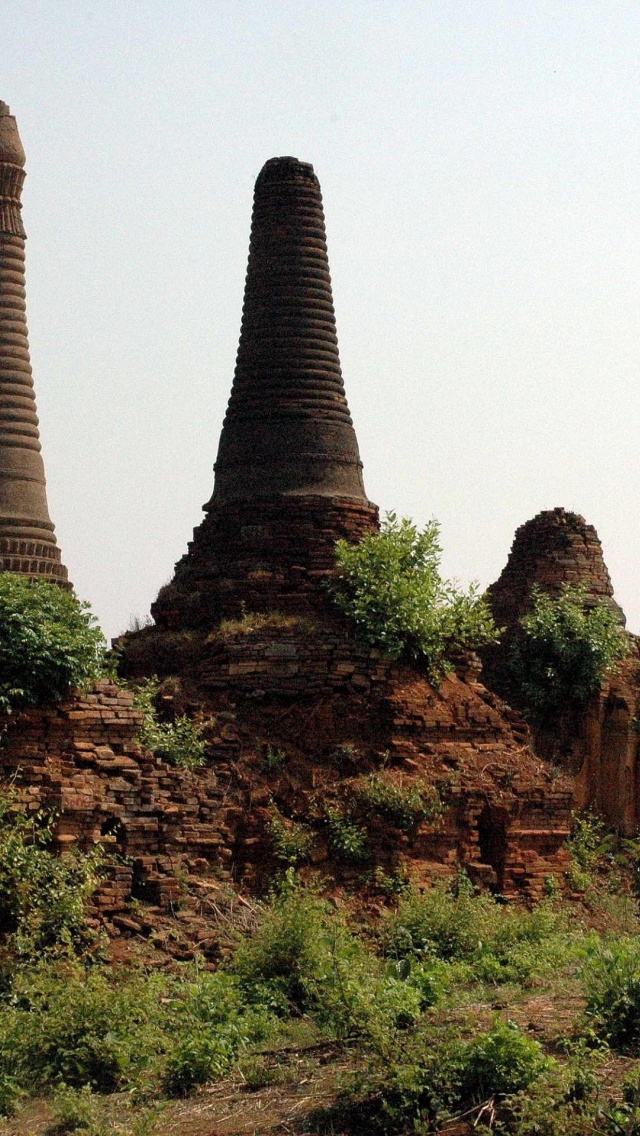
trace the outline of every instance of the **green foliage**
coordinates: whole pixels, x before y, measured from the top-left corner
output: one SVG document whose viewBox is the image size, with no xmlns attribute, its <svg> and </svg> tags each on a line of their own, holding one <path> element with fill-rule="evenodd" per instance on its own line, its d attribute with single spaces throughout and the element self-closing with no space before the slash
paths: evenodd
<svg viewBox="0 0 640 1136">
<path fill-rule="evenodd" d="M 394 658 L 405 654 L 424 660 L 434 681 L 438 681 L 452 668 L 446 657 L 461 650 L 473 649 L 494 641 L 498 636 L 488 605 L 473 585 L 465 592 L 440 576 L 439 528 L 434 520 L 421 532 L 409 519 L 398 520 L 395 514 L 389 512 L 379 533 L 367 534 L 357 546 L 342 540 L 336 543 L 336 556 L 339 573 L 334 588 L 334 599 L 339 608 L 354 622 L 359 633 L 365 641 L 381 648 Z"/>
<path fill-rule="evenodd" d="M 276 858 L 284 864 L 290 867 L 296 867 L 308 859 L 314 843 L 314 834 L 303 825 L 295 822 L 286 823 L 278 816 L 274 816 L 269 823 L 269 832 Z"/>
<path fill-rule="evenodd" d="M 171 722 L 163 722 L 159 720 L 154 701 L 158 692 L 159 684 L 156 678 L 149 678 L 134 687 L 134 705 L 145 715 L 139 735 L 141 743 L 155 755 L 171 764 L 194 771 L 205 763 L 206 742 L 203 736 L 204 725 L 195 722 L 186 715 L 179 715 Z"/>
<path fill-rule="evenodd" d="M 102 859 L 100 853 L 73 854 L 60 858 L 49 850 L 53 820 L 41 812 L 25 815 L 10 796 L 0 796 L 0 929 L 11 936 L 7 945 L 24 959 L 39 957 L 42 952 L 56 947 L 80 949 L 92 942 L 94 937 L 86 922 L 85 903 L 99 882 Z"/>
<path fill-rule="evenodd" d="M 166 1027 L 173 1042 L 163 1075 L 163 1088 L 172 1096 L 183 1095 L 225 1073 L 238 1053 L 249 1044 L 265 1037 L 271 1025 L 270 1014 L 264 1007 L 246 1004 L 239 982 L 229 974 L 222 972 L 211 974 L 195 969 L 192 975 L 176 989 Z"/>
<path fill-rule="evenodd" d="M 594 882 L 595 872 L 605 857 L 610 857 L 614 843 L 612 834 L 608 833 L 603 822 L 592 813 L 574 813 L 572 817 L 572 832 L 566 846 L 572 858 L 567 874 L 570 885 L 577 891 L 586 891 Z"/>
<path fill-rule="evenodd" d="M 422 895 L 410 892 L 401 899 L 397 911 L 388 918 L 383 936 L 386 953 L 394 957 L 440 958 L 446 960 L 470 959 L 480 949 L 494 926 L 497 913 L 497 905 L 487 896 L 476 896 L 465 887 L 456 896 L 450 885 L 439 884 Z"/>
<path fill-rule="evenodd" d="M 63 1096 L 67 1110 L 77 1126 L 94 1118 L 91 1094 L 143 1088 L 152 1095 L 162 1088 L 168 1095 L 183 1095 L 196 1086 L 223 1075 L 242 1048 L 263 1038 L 271 1027 L 270 1010 L 247 1003 L 238 980 L 228 973 L 206 974 L 194 966 L 174 976 L 137 970 L 111 973 L 106 968 L 84 969 L 75 962 L 59 966 L 41 966 L 18 973 L 11 998 L 0 1011 L 0 1105 L 9 1113 L 18 1091 L 43 1092 L 60 1086 L 84 1091 Z"/>
<path fill-rule="evenodd" d="M 383 948 L 389 957 L 430 962 L 434 959 L 466 964 L 468 975 L 482 982 L 498 983 L 511 982 L 526 983 L 532 975 L 551 971 L 570 956 L 573 946 L 563 927 L 561 917 L 546 903 L 530 911 L 503 907 L 487 895 L 475 895 L 466 885 L 455 895 L 450 886 L 438 885 L 421 896 L 411 891 L 401 898 L 397 911 L 388 918 L 382 932 Z"/>
<path fill-rule="evenodd" d="M 398 779 L 384 773 L 373 773 L 353 784 L 353 791 L 358 802 L 368 813 L 376 814 L 401 831 L 409 834 L 414 833 L 420 823 L 427 820 L 431 821 L 442 814 L 443 808 L 437 789 L 433 786 L 421 785 L 415 782 L 404 784 Z"/>
<path fill-rule="evenodd" d="M 99 677 L 103 665 L 106 643 L 88 604 L 79 601 L 74 594 L 48 582 L 13 573 L 0 573 L 0 708 L 8 712 L 27 705 L 51 703 L 65 696 L 71 690 Z"/>
<path fill-rule="evenodd" d="M 586 1009 L 587 1019 L 598 1036 L 604 1039 L 614 1048 L 640 1056 L 640 940 L 636 938 L 614 939 L 593 946 L 583 972 L 583 980 L 587 998 Z"/>
<path fill-rule="evenodd" d="M 612 672 L 620 661 L 629 654 L 629 640 L 614 609 L 605 601 L 594 602 L 584 587 L 565 586 L 557 599 L 536 587 L 532 591 L 533 608 L 520 620 L 520 631 L 512 643 L 510 654 L 510 668 L 525 704 L 532 714 L 544 720 L 557 714 L 565 705 L 580 706 L 599 688 L 605 675 Z"/>
<path fill-rule="evenodd" d="M 112 980 L 99 970 L 88 971 L 69 964 L 60 969 L 44 967 L 19 975 L 14 986 L 12 1006 L 5 1009 L 0 1022 L 0 1055 L 13 1054 L 14 1068 L 8 1071 L 17 1073 L 26 1088 L 40 1089 L 63 1083 L 77 1087 L 87 1085 L 103 1093 L 133 1085 L 136 1077 L 164 1047 L 160 1025 L 161 1008 L 159 998 L 162 982 L 158 977 L 141 974 Z"/>
<path fill-rule="evenodd" d="M 154 1108 L 141 1110 L 129 1117 L 124 1115 L 125 1102 L 119 1097 L 116 1109 L 105 1108 L 104 1097 L 94 1093 L 88 1085 L 78 1089 L 63 1085 L 55 1091 L 51 1103 L 59 1124 L 55 1130 L 58 1135 L 76 1133 L 86 1136 L 149 1136 L 156 1128 L 157 1113 Z"/>
<path fill-rule="evenodd" d="M 461 1050 L 459 1057 L 460 1063 L 460 1101 L 482 1102 L 496 1095 L 505 1096 L 527 1089 L 550 1065 L 550 1061 L 545 1057 L 540 1043 L 526 1036 L 514 1022 L 497 1019 L 489 1031 L 479 1034 Z"/>
<path fill-rule="evenodd" d="M 326 828 L 330 847 L 333 853 L 346 862 L 352 864 L 365 864 L 370 858 L 371 853 L 366 829 L 354 821 L 350 813 L 339 808 L 327 806 L 324 812 Z"/>
<path fill-rule="evenodd" d="M 282 768 L 286 762 L 287 756 L 284 750 L 274 747 L 269 744 L 266 748 L 263 761 L 266 771 L 273 772 Z"/>
<path fill-rule="evenodd" d="M 420 1015 L 422 998 L 420 990 L 386 968 L 344 924 L 337 914 L 315 895 L 295 886 L 283 890 L 264 911 L 262 923 L 253 938 L 240 943 L 230 967 L 251 1000 L 272 1007 L 282 1015 L 293 1012 L 312 1015 L 319 1024 L 340 1036 L 371 1037 L 414 1024 Z"/>
</svg>

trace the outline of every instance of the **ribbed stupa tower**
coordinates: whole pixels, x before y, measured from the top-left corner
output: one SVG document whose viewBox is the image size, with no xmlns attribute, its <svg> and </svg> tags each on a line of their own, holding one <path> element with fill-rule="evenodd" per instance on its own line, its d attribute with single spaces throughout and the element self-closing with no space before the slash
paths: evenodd
<svg viewBox="0 0 640 1136">
<path fill-rule="evenodd" d="M 0 102 L 0 570 L 44 577 L 66 588 L 70 587 L 49 516 L 28 343 L 25 297 L 25 235 L 21 214 L 21 193 L 25 175 L 25 156 L 15 120 L 5 102 Z"/>
<path fill-rule="evenodd" d="M 234 380 L 219 445 L 213 494 L 187 553 L 177 565 L 173 581 L 163 589 L 151 610 L 158 625 L 166 627 L 201 627 L 246 610 L 306 611 L 324 594 L 322 583 L 334 568 L 334 543 L 339 537 L 355 541 L 378 526 L 378 512 L 365 495 L 358 446 L 345 395 L 339 357 L 320 186 L 312 166 L 289 156 L 268 160 L 256 182 L 242 325 Z"/>
</svg>

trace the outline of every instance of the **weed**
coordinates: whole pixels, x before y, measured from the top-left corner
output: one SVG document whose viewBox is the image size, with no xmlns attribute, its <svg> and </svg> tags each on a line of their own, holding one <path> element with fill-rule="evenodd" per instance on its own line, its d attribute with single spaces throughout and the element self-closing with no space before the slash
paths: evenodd
<svg viewBox="0 0 640 1136">
<path fill-rule="evenodd" d="M 326 828 L 331 849 L 338 857 L 350 864 L 363 864 L 369 860 L 371 854 L 366 829 L 354 821 L 349 812 L 329 806 L 328 805 L 324 812 Z"/>
<path fill-rule="evenodd" d="M 366 812 L 376 814 L 401 831 L 409 834 L 414 833 L 422 821 L 432 821 L 442 813 L 442 803 L 435 787 L 413 783 L 404 783 L 398 778 L 386 773 L 372 773 L 353 784 L 352 791 L 357 802 Z"/>
<path fill-rule="evenodd" d="M 302 824 L 291 822 L 286 823 L 278 816 L 274 816 L 269 823 L 269 833 L 276 858 L 284 864 L 290 867 L 296 867 L 308 859 L 314 843 L 314 834 Z"/>
<path fill-rule="evenodd" d="M 640 1054 L 640 941 L 636 938 L 622 938 L 600 943 L 591 948 L 582 975 L 587 997 L 586 1014 L 597 1035 L 605 1039 L 612 1047 L 635 1054 Z"/>
<path fill-rule="evenodd" d="M 145 715 L 139 736 L 142 745 L 146 747 L 156 756 L 174 765 L 191 770 L 199 768 L 205 763 L 206 742 L 203 736 L 204 725 L 193 721 L 186 715 L 180 715 L 170 722 L 163 722 L 159 720 L 154 701 L 158 693 L 159 683 L 156 678 L 147 678 L 134 687 L 134 705 Z"/>
<path fill-rule="evenodd" d="M 269 772 L 273 772 L 279 770 L 285 765 L 287 758 L 285 751 L 268 744 L 264 752 L 263 762 L 265 770 Z"/>
</svg>

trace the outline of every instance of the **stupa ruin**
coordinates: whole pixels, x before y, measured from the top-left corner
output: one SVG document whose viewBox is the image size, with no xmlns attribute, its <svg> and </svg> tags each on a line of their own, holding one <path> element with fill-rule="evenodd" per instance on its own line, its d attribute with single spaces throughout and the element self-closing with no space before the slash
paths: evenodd
<svg viewBox="0 0 640 1136">
<path fill-rule="evenodd" d="M 28 342 L 25 296 L 25 233 L 21 212 L 21 195 L 25 174 L 25 155 L 15 119 L 5 102 L 0 102 L 0 570 L 47 578 L 65 588 L 70 587 L 49 515 Z"/>
<path fill-rule="evenodd" d="M 346 399 L 339 358 L 320 185 L 311 165 L 290 156 L 268 160 L 256 181 L 242 323 L 234 380 L 219 445 L 213 494 L 189 550 L 176 567 L 174 581 L 161 591 L 151 610 L 158 626 L 171 629 L 212 626 L 223 616 L 237 616 L 242 609 L 309 612 L 318 599 L 318 583 L 333 570 L 335 540 L 342 537 L 355 542 L 378 525 L 378 509 L 366 498 L 358 446 Z"/>
</svg>

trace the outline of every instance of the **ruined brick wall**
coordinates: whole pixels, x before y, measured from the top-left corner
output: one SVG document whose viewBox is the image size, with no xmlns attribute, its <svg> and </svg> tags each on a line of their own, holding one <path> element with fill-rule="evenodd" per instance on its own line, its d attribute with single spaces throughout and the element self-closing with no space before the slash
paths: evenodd
<svg viewBox="0 0 640 1136">
<path fill-rule="evenodd" d="M 463 867 L 510 895 L 540 896 L 547 876 L 561 874 L 567 860 L 561 846 L 566 835 L 571 791 L 552 786 L 548 774 L 528 749 L 524 727 L 480 684 L 451 676 L 438 692 L 410 668 L 381 666 L 379 657 L 361 655 L 322 687 L 287 695 L 277 692 L 282 656 L 265 654 L 273 673 L 244 671 L 243 689 L 210 689 L 208 711 L 211 717 L 206 766 L 193 773 L 171 767 L 142 749 L 135 738 L 141 720 L 130 695 L 105 681 L 88 695 L 72 697 L 53 709 L 28 711 L 9 723 L 0 754 L 0 772 L 28 808 L 53 807 L 57 812 L 56 838 L 61 852 L 99 842 L 122 856 L 95 900 L 107 922 L 120 915 L 130 895 L 160 906 L 180 902 L 182 878 L 224 878 L 252 889 L 268 886 L 278 866 L 269 832 L 274 809 L 292 821 L 312 818 L 318 836 L 313 867 L 347 882 L 350 872 L 336 862 L 316 815 L 323 801 L 343 793 L 351 776 L 387 765 L 400 775 L 448 785 L 448 802 L 444 817 L 434 825 L 425 823 L 412 838 L 384 826 L 373 827 L 375 859 L 392 865 L 400 855 L 410 875 L 426 885 Z M 276 771 L 264 767 L 267 747 L 281 748 L 286 760 Z M 355 755 L 357 768 L 336 767 L 336 754 Z"/>
</svg>

